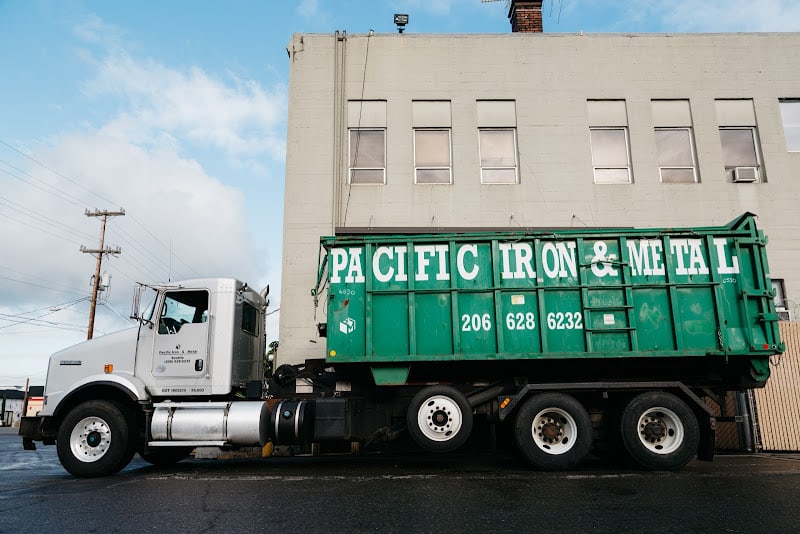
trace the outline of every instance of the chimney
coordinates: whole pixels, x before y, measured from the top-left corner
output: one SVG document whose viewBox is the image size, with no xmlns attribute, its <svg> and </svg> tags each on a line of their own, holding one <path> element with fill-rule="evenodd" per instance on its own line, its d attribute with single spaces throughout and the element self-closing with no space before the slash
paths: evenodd
<svg viewBox="0 0 800 534">
<path fill-rule="evenodd" d="M 511 23 L 512 32 L 539 33 L 543 32 L 542 11 L 542 0 L 511 0 L 508 16 Z"/>
</svg>

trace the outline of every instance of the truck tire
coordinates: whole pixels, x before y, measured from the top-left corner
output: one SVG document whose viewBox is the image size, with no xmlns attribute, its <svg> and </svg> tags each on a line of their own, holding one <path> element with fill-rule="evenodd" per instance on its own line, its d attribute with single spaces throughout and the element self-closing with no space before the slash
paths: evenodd
<svg viewBox="0 0 800 534">
<path fill-rule="evenodd" d="M 187 458 L 195 448 L 192 447 L 150 447 L 140 452 L 140 456 L 149 463 L 156 466 L 163 466 L 175 464 Z"/>
<path fill-rule="evenodd" d="M 634 397 L 625 408 L 620 419 L 620 431 L 623 445 L 634 462 L 645 469 L 656 470 L 679 470 L 696 456 L 699 442 L 699 429 L 697 420 L 693 412 L 681 399 L 669 393 L 661 392 L 647 392 Z"/>
<path fill-rule="evenodd" d="M 115 404 L 107 401 L 87 401 L 73 408 L 62 421 L 57 434 L 57 451 L 60 462 L 67 471 L 75 476 L 88 478 L 109 475 L 118 472 L 129 463 L 135 451 L 135 443 L 130 439 L 131 425 L 123 410 Z"/>
<path fill-rule="evenodd" d="M 462 446 L 468 440 L 473 424 L 473 416 L 472 409 L 465 395 L 454 387 L 443 385 L 434 385 L 422 389 L 413 397 L 407 412 L 407 424 L 409 432 L 414 441 L 426 450 L 433 452 L 451 452 Z"/>
<path fill-rule="evenodd" d="M 558 470 L 572 468 L 584 460 L 588 454 L 592 444 L 592 429 L 591 418 L 583 405 L 571 396 L 563 393 L 542 393 L 528 398 L 517 412 L 514 431 L 515 442 L 522 456 L 533 466 L 545 470 Z"/>
</svg>

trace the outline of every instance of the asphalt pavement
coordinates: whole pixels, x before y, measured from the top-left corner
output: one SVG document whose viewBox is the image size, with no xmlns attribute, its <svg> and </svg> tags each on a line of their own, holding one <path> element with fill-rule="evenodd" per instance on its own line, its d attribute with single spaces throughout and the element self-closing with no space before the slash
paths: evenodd
<svg viewBox="0 0 800 534">
<path fill-rule="evenodd" d="M 120 475 L 86 481 L 69 476 L 58 464 L 55 447 L 38 446 L 37 451 L 24 451 L 14 429 L 0 430 L 0 532 L 56 531 L 61 532 L 530 532 L 797 532 L 800 518 L 800 455 L 770 454 L 718 456 L 713 463 L 694 461 L 680 472 L 646 472 L 594 459 L 577 470 L 553 473 L 530 470 L 511 455 L 464 452 L 447 456 L 420 454 L 213 460 L 188 460 L 168 468 L 153 468 L 137 457 Z"/>
</svg>

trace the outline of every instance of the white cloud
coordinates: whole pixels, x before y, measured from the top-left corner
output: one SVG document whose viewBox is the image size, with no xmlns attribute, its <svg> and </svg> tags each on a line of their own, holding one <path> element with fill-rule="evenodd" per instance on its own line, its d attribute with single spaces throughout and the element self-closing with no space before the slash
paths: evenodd
<svg viewBox="0 0 800 534">
<path fill-rule="evenodd" d="M 196 66 L 172 68 L 158 61 L 137 58 L 123 47 L 122 31 L 91 16 L 75 32 L 84 44 L 93 46 L 78 53 L 96 73 L 81 86 L 91 102 L 95 124 L 84 124 L 81 132 L 46 132 L 48 143 L 34 146 L 14 143 L 32 158 L 26 158 L 3 146 L 3 159 L 14 158 L 16 180 L 3 174 L 3 190 L 0 194 L 0 251 L 0 277 L 0 319 L 41 308 L 46 318 L 61 326 L 77 325 L 77 331 L 47 328 L 42 324 L 19 325 L 2 329 L 4 368 L 0 375 L 8 377 L 31 375 L 41 384 L 48 354 L 85 338 L 87 303 L 50 313 L 50 306 L 86 297 L 96 259 L 79 251 L 80 244 L 96 249 L 100 226 L 98 219 L 84 216 L 84 209 L 126 209 L 126 216 L 109 219 L 105 245 L 122 247 L 120 257 L 104 259 L 103 269 L 113 276 L 107 304 L 98 308 L 95 330 L 99 335 L 128 325 L 113 310 L 127 316 L 133 281 L 163 281 L 194 277 L 235 276 L 257 286 L 269 272 L 279 278 L 279 250 L 260 250 L 249 222 L 244 192 L 222 181 L 233 177 L 267 175 L 263 166 L 279 165 L 285 154 L 283 134 L 286 105 L 286 88 L 279 84 L 267 89 L 257 82 L 230 75 L 220 78 Z M 281 197 L 281 191 L 265 191 L 265 198 Z M 216 177 L 199 161 L 215 166 Z M 30 215 L 46 216 L 35 221 Z"/>
<path fill-rule="evenodd" d="M 312 18 L 318 16 L 319 12 L 319 0 L 302 0 L 297 7 L 297 11 L 299 15 L 305 18 Z"/>
<path fill-rule="evenodd" d="M 88 14 L 81 19 L 77 24 L 73 26 L 73 33 L 81 40 L 85 42 L 110 48 L 115 48 L 122 45 L 123 31 L 118 27 L 107 23 L 99 17 L 93 14 Z"/>
<path fill-rule="evenodd" d="M 255 245 L 245 217 L 245 194 L 208 175 L 197 162 L 182 157 L 171 147 L 152 149 L 100 133 L 66 135 L 54 147 L 33 151 L 32 157 L 79 181 L 84 191 L 75 193 L 75 187 L 65 187 L 64 179 L 31 163 L 26 171 L 45 187 L 69 189 L 88 202 L 99 202 L 101 210 L 124 207 L 127 215 L 108 219 L 105 245 L 122 249 L 121 256 L 104 258 L 103 269 L 113 276 L 106 308 L 98 308 L 96 328 L 98 335 L 127 325 L 111 309 L 127 315 L 133 281 L 153 282 L 198 277 L 233 276 L 256 283 L 267 269 L 262 253 Z M 81 340 L 85 335 L 87 302 L 75 306 L 72 310 L 49 314 L 51 305 L 77 300 L 89 294 L 89 281 L 95 266 L 95 257 L 79 252 L 80 244 L 97 249 L 100 226 L 99 219 L 85 216 L 83 208 L 22 182 L 5 189 L 2 195 L 62 225 L 33 221 L 37 228 L 29 227 L 23 214 L 16 214 L 17 220 L 4 221 L 4 231 L 0 233 L 1 265 L 15 271 L 2 270 L 3 282 L 0 286 L 0 313 L 6 318 L 41 308 L 41 312 L 23 316 L 55 321 L 59 326 L 78 325 L 78 332 L 47 327 L 36 322 L 3 329 L 4 352 L 13 350 L 22 361 L 7 358 L 3 376 L 14 376 L 24 371 L 11 372 L 15 367 L 30 368 L 33 357 L 41 360 L 37 366 L 43 373 L 48 353 Z M 24 343 L 14 348 L 14 342 L 25 340 L 26 336 L 37 336 L 37 344 Z M 102 198 L 113 199 L 117 204 L 103 205 L 102 200 L 87 193 L 90 189 Z M 10 326 L 10 321 L 0 321 L 0 326 Z"/>
<path fill-rule="evenodd" d="M 126 99 L 128 108 L 102 128 L 105 134 L 145 144 L 157 134 L 167 133 L 172 136 L 189 140 L 201 146 L 217 148 L 232 156 L 256 156 L 266 155 L 281 161 L 285 152 L 281 128 L 286 107 L 286 91 L 282 85 L 267 91 L 256 82 L 232 78 L 229 83 L 216 79 L 197 67 L 182 70 L 172 69 L 152 60 L 138 61 L 125 54 L 115 54 L 101 61 L 96 77 L 84 85 L 85 92 L 92 97 L 115 96 Z"/>
</svg>

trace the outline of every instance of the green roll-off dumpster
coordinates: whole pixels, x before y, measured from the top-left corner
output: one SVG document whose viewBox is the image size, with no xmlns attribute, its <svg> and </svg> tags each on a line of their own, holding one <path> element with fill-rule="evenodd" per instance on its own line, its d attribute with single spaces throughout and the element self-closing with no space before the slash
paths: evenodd
<svg viewBox="0 0 800 534">
<path fill-rule="evenodd" d="M 546 230 L 388 235 L 344 235 L 322 238 L 323 253 L 316 295 L 327 297 L 327 362 L 342 369 L 368 367 L 377 386 L 395 386 L 428 383 L 509 383 L 498 396 L 497 420 L 504 421 L 534 392 L 577 392 L 578 397 L 594 392 L 638 389 L 643 394 L 654 391 L 687 399 L 692 410 L 707 418 L 702 390 L 724 391 L 763 386 L 769 375 L 769 358 L 782 351 L 766 252 L 767 239 L 756 226 L 754 215 L 746 213 L 724 226 L 683 228 L 577 228 Z M 657 442 L 668 425 L 651 425 L 641 443 Z M 677 420 L 679 410 L 663 406 Z M 670 456 L 651 446 L 657 457 Z"/>
</svg>

